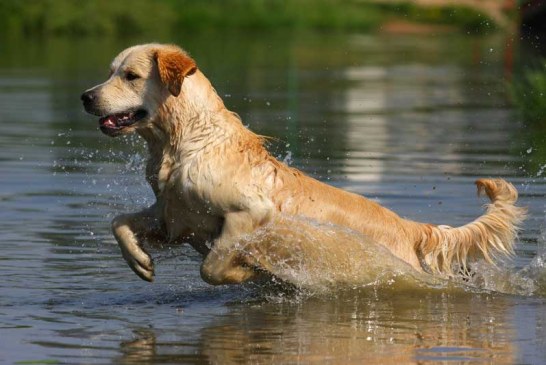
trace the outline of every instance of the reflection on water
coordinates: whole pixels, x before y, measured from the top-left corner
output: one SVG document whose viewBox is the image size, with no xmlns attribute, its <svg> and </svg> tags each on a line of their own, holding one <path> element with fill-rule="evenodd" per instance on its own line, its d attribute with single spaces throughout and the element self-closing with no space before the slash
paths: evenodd
<svg viewBox="0 0 546 365">
<path fill-rule="evenodd" d="M 350 294 L 327 300 L 307 300 L 295 305 L 285 304 L 264 304 L 255 308 L 235 310 L 239 314 L 235 318 L 223 319 L 204 332 L 204 352 L 216 363 L 236 363 L 239 359 L 269 363 L 299 362 L 306 358 L 300 354 L 311 354 L 315 360 L 327 359 L 332 363 L 358 363 L 401 364 L 411 359 L 416 361 L 433 360 L 456 356 L 465 361 L 484 359 L 498 363 L 512 363 L 514 356 L 514 346 L 501 339 L 510 335 L 511 329 L 499 324 L 483 313 L 473 312 L 472 306 L 477 304 L 486 311 L 493 306 L 497 315 L 510 316 L 502 302 L 493 304 L 487 298 L 459 296 L 453 297 L 445 293 L 440 294 L 406 293 L 402 295 L 387 295 L 368 293 Z M 249 351 L 244 349 L 260 349 L 260 351 Z M 225 346 L 233 341 L 235 346 Z"/>
<path fill-rule="evenodd" d="M 534 152 L 539 142 L 536 131 L 523 130 L 506 103 L 505 91 L 504 39 L 500 37 L 470 38 L 454 35 L 414 37 L 371 36 L 198 34 L 175 40 L 191 52 L 231 109 L 236 110 L 253 130 L 279 139 L 270 146 L 276 155 L 322 180 L 367 196 L 414 220 L 455 225 L 466 223 L 481 214 L 482 201 L 476 198 L 473 182 L 477 177 L 506 176 L 521 190 L 521 204 L 529 207 L 530 215 L 522 232 L 516 258 L 496 269 L 477 266 L 480 274 L 472 284 L 486 290 L 477 291 L 453 284 L 406 286 L 387 281 L 380 285 L 319 295 L 250 285 L 235 287 L 210 287 L 201 281 L 198 270 L 199 257 L 186 246 L 155 253 L 158 279 L 152 286 L 137 279 L 124 263 L 109 231 L 109 220 L 120 212 L 135 210 L 153 201 L 143 177 L 144 146 L 138 138 L 111 140 L 97 132 L 96 121 L 83 113 L 78 98 L 82 90 L 104 79 L 111 57 L 124 47 L 141 40 L 118 41 L 95 39 L 71 40 L 55 39 L 25 43 L 9 40 L 0 43 L 0 120 L 3 129 L 0 138 L 0 240 L 3 249 L 0 258 L 0 362 L 133 363 L 425 363 L 429 362 L 540 363 L 546 358 L 546 282 L 543 235 L 546 185 L 542 176 L 530 176 L 526 169 L 546 164 Z"/>
<path fill-rule="evenodd" d="M 188 363 L 204 361 L 214 364 L 262 363 L 267 364 L 289 363 L 384 364 L 418 363 L 432 361 L 482 362 L 496 364 L 513 364 L 516 358 L 515 333 L 510 323 L 514 320 L 510 307 L 515 303 L 507 297 L 444 292 L 375 292 L 371 290 L 338 294 L 327 298 L 300 298 L 296 300 L 284 300 L 272 297 L 262 301 L 228 305 L 228 313 L 210 320 L 199 333 L 199 353 L 191 352 L 193 338 L 174 330 L 166 334 L 155 328 L 136 328 L 129 339 L 121 343 L 122 355 L 118 360 L 122 363 L 157 362 Z"/>
</svg>

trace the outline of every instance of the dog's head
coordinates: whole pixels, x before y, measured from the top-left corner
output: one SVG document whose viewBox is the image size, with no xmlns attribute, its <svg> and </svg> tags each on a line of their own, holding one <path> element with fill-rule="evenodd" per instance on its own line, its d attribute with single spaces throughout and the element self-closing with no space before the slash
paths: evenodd
<svg viewBox="0 0 546 365">
<path fill-rule="evenodd" d="M 99 123 L 101 131 L 107 135 L 114 136 L 131 132 L 145 127 L 154 120 L 160 107 L 168 97 L 179 97 L 184 78 L 194 73 L 197 69 L 194 60 L 178 47 L 170 45 L 148 44 L 135 46 L 122 51 L 113 61 L 110 67 L 110 76 L 105 82 L 84 92 L 81 97 L 85 110 L 89 113 L 99 116 Z"/>
</svg>

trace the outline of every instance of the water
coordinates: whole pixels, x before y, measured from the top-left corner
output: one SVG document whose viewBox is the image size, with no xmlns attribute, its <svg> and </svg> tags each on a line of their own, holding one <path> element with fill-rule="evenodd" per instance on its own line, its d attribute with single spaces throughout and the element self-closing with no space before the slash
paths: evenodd
<svg viewBox="0 0 546 365">
<path fill-rule="evenodd" d="M 513 182 L 521 192 L 520 204 L 529 208 L 529 217 L 519 238 L 516 257 L 495 269 L 478 263 L 479 277 L 471 286 L 450 283 L 407 284 L 403 275 L 361 286 L 313 293 L 255 285 L 211 287 L 201 281 L 198 269 L 199 257 L 186 246 L 153 254 L 156 258 L 156 282 L 150 285 L 137 278 L 126 266 L 109 231 L 109 222 L 118 213 L 136 210 L 154 200 L 142 177 L 145 150 L 139 138 L 111 139 L 99 133 L 96 120 L 83 112 L 78 97 L 84 89 L 105 79 L 111 58 L 124 47 L 144 40 L 75 39 L 7 40 L 0 42 L 0 204 L 0 273 L 0 363 L 186 363 L 195 364 L 282 363 L 379 364 L 444 363 L 538 364 L 546 362 L 545 194 L 543 138 L 539 130 L 523 126 L 507 102 L 505 82 L 511 75 L 511 49 L 503 37 L 351 35 L 242 35 L 210 33 L 168 39 L 188 49 L 230 107 L 256 132 L 277 138 L 270 147 L 278 157 L 320 179 L 371 198 L 414 220 L 454 225 L 466 223 L 481 214 L 484 201 L 476 198 L 473 182 L 478 177 L 501 176 Z M 523 61 L 516 52 L 516 64 Z"/>
</svg>

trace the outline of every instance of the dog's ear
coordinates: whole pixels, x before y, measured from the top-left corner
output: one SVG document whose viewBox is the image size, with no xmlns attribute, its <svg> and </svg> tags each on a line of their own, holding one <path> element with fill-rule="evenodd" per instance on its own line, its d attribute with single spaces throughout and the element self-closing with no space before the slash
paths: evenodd
<svg viewBox="0 0 546 365">
<path fill-rule="evenodd" d="M 154 54 L 154 58 L 157 64 L 161 81 L 168 89 L 173 96 L 177 96 L 180 95 L 183 78 L 192 74 L 198 69 L 194 60 L 182 51 L 178 49 L 159 49 Z"/>
</svg>

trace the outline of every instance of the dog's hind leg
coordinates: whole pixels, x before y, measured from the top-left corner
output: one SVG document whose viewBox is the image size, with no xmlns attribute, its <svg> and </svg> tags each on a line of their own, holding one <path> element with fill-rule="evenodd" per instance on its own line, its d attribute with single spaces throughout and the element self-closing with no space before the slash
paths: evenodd
<svg viewBox="0 0 546 365">
<path fill-rule="evenodd" d="M 240 246 L 242 236 L 253 232 L 256 227 L 251 214 L 245 211 L 241 212 L 230 213 L 226 215 L 221 235 L 215 240 L 212 248 L 204 260 L 201 266 L 201 275 L 204 281 L 212 285 L 231 284 L 242 283 L 256 276 L 257 272 L 250 256 L 245 253 L 244 247 Z"/>
<path fill-rule="evenodd" d="M 156 215 L 154 206 L 137 213 L 126 214 L 115 217 L 112 222 L 112 230 L 121 250 L 122 255 L 132 270 L 142 279 L 151 282 L 154 278 L 154 268 L 152 258 L 144 249 L 141 241 L 147 239 L 159 239 L 162 235 L 162 231 L 160 222 Z"/>
<path fill-rule="evenodd" d="M 247 262 L 247 258 L 242 254 L 238 252 L 221 251 L 212 249 L 206 257 L 201 266 L 201 276 L 203 280 L 212 285 L 233 284 L 242 283 L 251 279 L 256 276 L 257 272 L 252 265 Z"/>
</svg>

